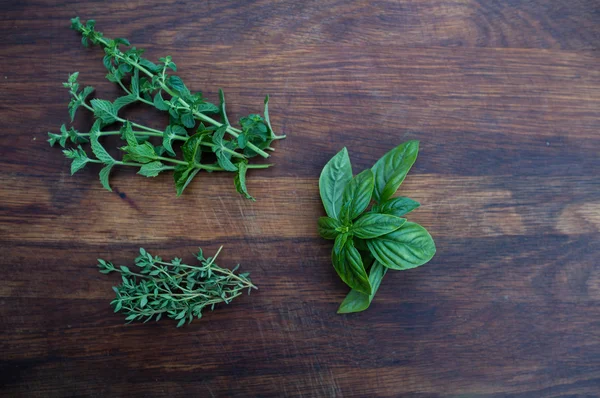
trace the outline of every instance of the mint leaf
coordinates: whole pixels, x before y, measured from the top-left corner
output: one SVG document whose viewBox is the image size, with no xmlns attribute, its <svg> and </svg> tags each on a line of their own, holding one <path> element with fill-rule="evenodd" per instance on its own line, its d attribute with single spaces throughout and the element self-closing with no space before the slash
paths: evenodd
<svg viewBox="0 0 600 398">
<path fill-rule="evenodd" d="M 133 103 L 137 101 L 137 95 L 133 94 L 123 96 L 116 99 L 113 103 L 113 110 L 115 114 L 116 115 L 121 108 L 129 104 Z"/>
<path fill-rule="evenodd" d="M 113 166 L 114 165 L 110 164 L 101 169 L 100 173 L 99 174 L 100 180 L 104 188 L 112 192 L 112 188 L 110 187 L 109 180 L 110 173 Z"/>
<path fill-rule="evenodd" d="M 128 154 L 124 156 L 123 161 L 132 161 L 142 163 L 148 163 L 156 159 L 158 155 L 156 153 L 153 145 L 146 141 L 144 144 L 133 146 L 129 145 L 121 148 L 121 149 Z"/>
<path fill-rule="evenodd" d="M 247 162 L 248 161 L 244 160 L 237 163 L 237 173 L 234 179 L 234 184 L 238 193 L 242 194 L 246 198 L 255 201 L 255 199 L 248 193 L 246 185 Z"/>
<path fill-rule="evenodd" d="M 90 101 L 96 117 L 106 124 L 110 124 L 116 122 L 116 113 L 111 102 L 106 100 L 98 99 L 94 99 Z"/>
<path fill-rule="evenodd" d="M 148 177 L 156 177 L 161 171 L 172 169 L 172 167 L 168 167 L 164 165 L 159 161 L 153 161 L 155 162 L 148 163 L 143 165 L 138 172 L 138 174 Z"/>
<path fill-rule="evenodd" d="M 92 151 L 98 160 L 107 165 L 112 165 L 116 162 L 108 153 L 105 149 L 99 142 L 98 140 L 101 121 L 97 119 L 95 123 L 94 123 L 90 132 L 90 139 Z"/>
<path fill-rule="evenodd" d="M 66 157 L 72 159 L 71 168 L 71 175 L 75 174 L 78 171 L 84 167 L 90 160 L 84 150 L 79 145 L 77 149 L 67 149 L 63 151 Z"/>
</svg>

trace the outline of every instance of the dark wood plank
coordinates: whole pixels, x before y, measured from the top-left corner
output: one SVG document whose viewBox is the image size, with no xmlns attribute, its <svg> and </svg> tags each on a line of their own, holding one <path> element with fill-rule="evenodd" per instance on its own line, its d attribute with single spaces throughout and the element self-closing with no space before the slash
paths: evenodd
<svg viewBox="0 0 600 398">
<path fill-rule="evenodd" d="M 235 1 L 114 3 L 39 0 L 1 3 L 0 23 L 2 68 L 0 81 L 0 248 L 0 387 L 7 396 L 498 396 L 530 397 L 596 396 L 600 382 L 600 238 L 600 70 L 599 66 L 600 12 L 596 1 L 399 1 Z M 74 14 L 95 18 L 106 35 L 128 37 L 152 58 L 172 54 L 186 83 L 214 100 L 219 86 L 226 91 L 231 116 L 262 111 L 262 98 L 269 92 L 272 121 L 289 138 L 276 144 L 273 169 L 250 172 L 248 185 L 258 201 L 254 204 L 236 195 L 230 175 L 200 175 L 182 198 L 175 199 L 170 174 L 147 180 L 124 168 L 114 172 L 112 193 L 102 190 L 95 166 L 73 175 L 59 149 L 47 147 L 46 134 L 66 122 L 68 96 L 60 84 L 74 70 L 103 97 L 115 98 L 120 92 L 105 80 L 99 49 L 81 49 L 78 37 L 66 27 Z M 414 271 L 388 273 L 369 311 L 341 317 L 334 312 L 347 291 L 330 265 L 331 243 L 318 238 L 315 221 L 323 212 L 318 196 L 317 179 L 324 162 L 346 145 L 357 171 L 367 167 L 393 146 L 408 139 L 420 139 L 422 152 L 400 192 L 423 203 L 410 218 L 425 225 L 436 239 L 438 253 L 430 263 Z M 212 253 L 222 244 L 222 265 L 241 264 L 261 289 L 179 330 L 168 320 L 153 324 L 124 326 L 108 306 L 116 278 L 97 273 L 95 259 L 99 257 L 130 265 L 140 245 L 164 257 L 182 256 L 189 261 L 198 245 Z M 164 116 L 140 107 L 129 110 L 129 116 L 159 127 L 166 123 Z M 81 112 L 74 125 L 89 129 L 91 117 Z"/>
</svg>

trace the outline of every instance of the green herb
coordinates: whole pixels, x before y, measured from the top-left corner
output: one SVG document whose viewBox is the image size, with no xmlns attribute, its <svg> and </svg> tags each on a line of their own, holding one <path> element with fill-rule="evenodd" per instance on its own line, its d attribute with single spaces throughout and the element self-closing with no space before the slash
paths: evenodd
<svg viewBox="0 0 600 398">
<path fill-rule="evenodd" d="M 201 248 L 195 257 L 202 265 L 193 266 L 182 263 L 182 259 L 176 258 L 168 262 L 141 249 L 140 254 L 135 260 L 135 264 L 138 269 L 134 272 L 125 266 L 116 267 L 111 263 L 98 258 L 98 265 L 101 273 L 120 272 L 122 277 L 122 284 L 113 288 L 117 296 L 111 303 L 115 312 L 121 311 L 126 316 L 125 320 L 129 323 L 135 320 L 147 322 L 154 318 L 157 322 L 164 316 L 178 321 L 177 328 L 186 322 L 190 323 L 195 318 L 200 319 L 205 308 L 212 310 L 217 303 L 228 304 L 245 290 L 258 289 L 251 283 L 248 273 L 235 274 L 239 265 L 232 270 L 220 267 L 214 262 L 223 247 L 221 247 L 213 257 L 204 258 Z"/>
<path fill-rule="evenodd" d="M 326 239 L 335 240 L 332 255 L 332 263 L 340 278 L 352 289 L 338 309 L 338 313 L 360 312 L 368 308 L 388 269 L 405 270 L 417 267 L 426 263 L 434 256 L 436 249 L 432 238 L 424 227 L 400 217 L 419 207 L 419 203 L 406 197 L 391 198 L 403 181 L 416 159 L 419 145 L 417 141 L 409 141 L 391 150 L 376 162 L 374 166 L 353 177 L 351 163 L 345 147 L 327 163 L 322 172 L 319 181 L 319 189 L 327 217 L 321 217 L 318 222 L 319 234 Z M 372 198 L 375 204 L 368 210 Z"/>
<path fill-rule="evenodd" d="M 120 86 L 126 94 L 113 101 L 95 98 L 87 101 L 94 89 L 90 87 L 80 88 L 77 72 L 70 75 L 64 86 L 69 89 L 72 99 L 68 107 L 72 122 L 77 110 L 82 107 L 92 112 L 96 120 L 89 132 L 81 132 L 61 125 L 60 134 L 48 133 L 50 145 L 58 144 L 64 148 L 69 140 L 77 147 L 64 150 L 65 156 L 72 159 L 71 174 L 75 173 L 89 163 L 99 163 L 104 165 L 100 173 L 100 179 L 104 187 L 110 191 L 109 176 L 115 166 L 129 166 L 139 168 L 138 174 L 148 177 L 154 177 L 164 171 L 173 171 L 178 197 L 200 170 L 235 172 L 234 184 L 237 191 L 247 198 L 254 200 L 246 188 L 246 170 L 268 168 L 270 164 L 250 164 L 249 159 L 256 156 L 269 157 L 267 150 L 274 150 L 270 146 L 273 141 L 285 138 L 274 134 L 269 117 L 267 96 L 264 102 L 264 118 L 254 113 L 240 119 L 240 128 L 233 127 L 227 117 L 224 94 L 220 89 L 218 106 L 205 100 L 200 92 L 192 92 L 177 75 L 170 74 L 178 69 L 170 56 L 162 57 L 157 64 L 142 57 L 143 50 L 132 47 L 122 51 L 121 46 L 131 46 L 124 38 L 108 39 L 95 29 L 93 19 L 83 24 L 78 17 L 71 20 L 71 28 L 82 34 L 82 45 L 96 44 L 101 46 L 105 53 L 103 62 L 108 71 L 106 78 Z M 169 124 L 163 128 L 153 128 L 121 117 L 121 109 L 135 103 L 142 103 L 169 114 Z M 125 155 L 120 159 L 113 158 L 100 142 L 102 137 L 116 135 L 128 144 L 119 148 Z M 81 145 L 90 143 L 92 154 L 85 151 Z M 117 122 L 121 127 L 109 128 Z M 219 120 L 208 115 L 216 115 Z"/>
</svg>

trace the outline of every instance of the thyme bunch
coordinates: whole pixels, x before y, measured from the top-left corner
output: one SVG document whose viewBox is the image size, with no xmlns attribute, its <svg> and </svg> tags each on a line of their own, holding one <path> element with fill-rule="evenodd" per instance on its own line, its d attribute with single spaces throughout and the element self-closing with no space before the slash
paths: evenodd
<svg viewBox="0 0 600 398">
<path fill-rule="evenodd" d="M 236 274 L 239 264 L 232 270 L 220 267 L 214 262 L 223 247 L 221 246 L 214 256 L 205 258 L 201 249 L 195 255 L 201 266 L 185 265 L 179 257 L 165 262 L 161 257 L 153 256 L 141 247 L 140 254 L 135 260 L 136 271 L 132 271 L 126 266 L 115 266 L 110 262 L 98 258 L 98 266 L 102 274 L 117 272 L 121 274 L 122 283 L 113 288 L 117 296 L 111 303 L 115 312 L 122 312 L 126 316 L 125 320 L 129 323 L 135 320 L 147 322 L 154 318 L 157 322 L 164 316 L 178 321 L 177 328 L 186 322 L 190 323 L 195 318 L 200 319 L 205 308 L 213 310 L 216 304 L 223 303 L 228 304 L 247 289 L 249 295 L 251 290 L 257 288 L 251 281 L 248 273 Z"/>
</svg>

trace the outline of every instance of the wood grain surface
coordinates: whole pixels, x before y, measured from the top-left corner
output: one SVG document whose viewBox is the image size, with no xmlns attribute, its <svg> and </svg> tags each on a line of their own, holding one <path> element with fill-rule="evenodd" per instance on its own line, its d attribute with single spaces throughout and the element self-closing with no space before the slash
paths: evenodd
<svg viewBox="0 0 600 398">
<path fill-rule="evenodd" d="M 0 394 L 13 397 L 120 396 L 350 396 L 571 397 L 600 396 L 600 3 L 596 0 L 317 1 L 89 1 L 9 0 L 0 4 L 0 246 Z M 60 86 L 70 72 L 79 71 L 82 84 L 95 86 L 99 97 L 115 98 L 120 91 L 104 79 L 101 50 L 83 48 L 67 21 L 74 15 L 97 20 L 98 29 L 113 37 L 127 37 L 151 59 L 172 54 L 187 85 L 215 101 L 219 86 L 227 93 L 230 117 L 261 111 L 264 95 L 269 93 L 273 127 L 289 136 L 276 144 L 272 169 L 250 171 L 248 185 L 257 202 L 251 203 L 235 193 L 230 175 L 200 174 L 181 198 L 175 198 L 171 174 L 147 180 L 124 168 L 113 174 L 114 193 L 103 190 L 92 166 L 70 177 L 68 160 L 45 139 L 67 119 L 68 93 Z M 318 195 L 318 174 L 328 159 L 345 145 L 357 170 L 368 167 L 391 147 L 409 139 L 421 140 L 420 156 L 400 191 L 423 204 L 410 218 L 429 228 L 439 249 L 431 263 L 412 271 L 388 273 L 369 311 L 341 317 L 334 312 L 347 291 L 330 264 L 331 242 L 318 238 L 315 220 L 324 213 Z M 130 265 L 140 245 L 164 257 L 181 255 L 188 261 L 198 246 L 212 252 L 223 244 L 222 265 L 241 263 L 261 289 L 178 330 L 172 322 L 123 325 L 123 317 L 109 308 L 117 278 L 99 274 L 94 262 L 99 257 Z M 163 115 L 140 107 L 130 113 L 158 128 L 167 122 Z M 74 125 L 88 129 L 92 117 L 81 112 Z"/>
</svg>

